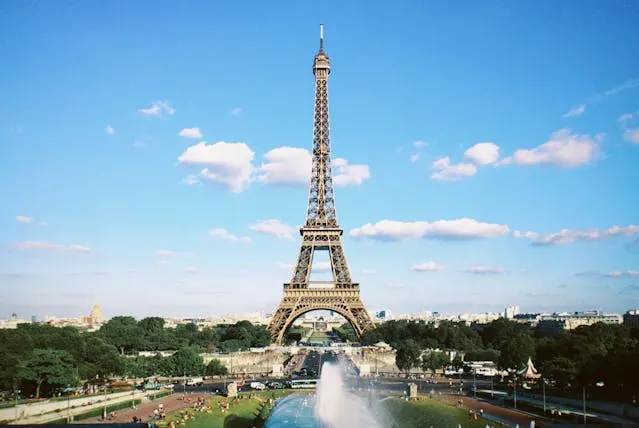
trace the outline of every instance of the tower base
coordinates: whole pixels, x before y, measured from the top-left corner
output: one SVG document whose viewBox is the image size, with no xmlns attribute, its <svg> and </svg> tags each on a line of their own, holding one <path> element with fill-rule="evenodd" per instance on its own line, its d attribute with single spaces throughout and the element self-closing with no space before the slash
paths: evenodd
<svg viewBox="0 0 639 428">
<path fill-rule="evenodd" d="M 276 345 L 283 345 L 285 333 L 292 325 L 296 319 L 308 312 L 316 310 L 326 310 L 335 312 L 344 317 L 351 325 L 358 336 L 366 331 L 374 329 L 374 325 L 362 301 L 357 287 L 340 289 L 332 288 L 323 289 L 303 288 L 293 289 L 285 287 L 283 297 L 274 315 L 268 328 Z"/>
</svg>

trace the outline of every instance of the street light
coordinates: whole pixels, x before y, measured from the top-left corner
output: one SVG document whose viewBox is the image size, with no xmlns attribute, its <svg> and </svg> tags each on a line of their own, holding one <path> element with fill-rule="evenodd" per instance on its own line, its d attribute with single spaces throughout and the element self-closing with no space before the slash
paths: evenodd
<svg viewBox="0 0 639 428">
<path fill-rule="evenodd" d="M 16 404 L 15 408 L 16 408 L 15 414 L 15 418 L 17 421 L 19 414 L 18 410 L 19 398 L 19 393 L 22 391 L 19 389 L 15 389 L 14 392 L 15 392 L 16 400 Z"/>
<path fill-rule="evenodd" d="M 517 378 L 515 374 L 514 379 L 514 408 L 517 409 Z"/>
<path fill-rule="evenodd" d="M 491 399 L 494 399 L 494 376 L 491 376 L 490 381 L 491 379 Z"/>
<path fill-rule="evenodd" d="M 546 381 L 543 377 L 541 380 L 542 384 L 543 403 L 543 407 L 544 415 L 546 412 L 546 398 L 545 387 Z"/>
<path fill-rule="evenodd" d="M 473 386 L 474 398 L 476 398 L 476 393 L 477 389 L 476 384 L 476 368 L 473 368 Z"/>
<path fill-rule="evenodd" d="M 587 419 L 586 408 L 587 410 L 586 403 L 586 384 L 583 384 L 582 387 L 583 407 L 583 420 L 584 424 L 587 424 Z M 604 386 L 604 382 L 600 381 L 599 381 L 594 384 L 597 387 L 602 387 Z"/>
</svg>

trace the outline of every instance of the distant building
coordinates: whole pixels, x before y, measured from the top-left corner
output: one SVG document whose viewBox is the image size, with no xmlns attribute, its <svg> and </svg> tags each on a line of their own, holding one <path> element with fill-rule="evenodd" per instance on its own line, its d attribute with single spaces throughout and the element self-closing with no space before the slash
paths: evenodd
<svg viewBox="0 0 639 428">
<path fill-rule="evenodd" d="M 104 317 L 103 313 L 99 305 L 96 303 L 93 307 L 89 316 L 91 320 L 91 324 L 95 325 L 99 325 L 103 324 L 105 320 Z"/>
<path fill-rule="evenodd" d="M 27 324 L 31 322 L 29 321 L 21 319 L 20 319 L 16 313 L 13 313 L 9 319 L 4 320 L 0 320 L 0 329 L 15 329 L 20 324 Z"/>
<path fill-rule="evenodd" d="M 391 315 L 390 311 L 386 310 L 380 310 L 375 314 L 375 318 L 384 319 L 391 318 Z"/>
<path fill-rule="evenodd" d="M 519 306 L 509 306 L 505 308 L 504 313 L 504 318 L 508 319 L 512 319 L 521 312 Z"/>
<path fill-rule="evenodd" d="M 557 313 L 549 315 L 543 314 L 540 318 L 538 325 L 539 330 L 549 334 L 554 331 L 571 330 L 581 326 L 586 326 L 595 324 L 600 322 L 607 324 L 621 324 L 622 320 L 621 316 L 617 314 L 611 314 L 598 311 L 583 311 L 585 312 L 563 313 Z"/>
<path fill-rule="evenodd" d="M 37 324 L 37 319 L 36 315 L 32 315 L 31 318 L 31 323 L 35 324 L 36 322 Z"/>
<path fill-rule="evenodd" d="M 636 309 L 632 310 L 628 310 L 623 316 L 623 324 L 629 327 L 634 328 L 639 328 L 639 309 Z"/>
</svg>

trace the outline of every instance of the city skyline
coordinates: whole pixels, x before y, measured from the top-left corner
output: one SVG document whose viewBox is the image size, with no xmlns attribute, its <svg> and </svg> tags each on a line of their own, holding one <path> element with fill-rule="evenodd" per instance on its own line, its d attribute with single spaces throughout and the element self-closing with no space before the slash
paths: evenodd
<svg viewBox="0 0 639 428">
<path fill-rule="evenodd" d="M 171 8 L 165 3 L 137 2 L 122 9 L 83 4 L 2 4 L 0 13 L 3 57 L 12 59 L 14 67 L 0 71 L 0 129 L 1 145 L 0 199 L 0 281 L 4 290 L 0 313 L 75 315 L 99 301 L 108 315 L 200 316 L 275 310 L 299 249 L 299 228 L 306 214 L 313 116 L 312 57 L 317 52 L 319 22 L 326 24 L 325 47 L 332 64 L 329 99 L 338 221 L 344 229 L 344 252 L 367 308 L 409 312 L 496 312 L 515 302 L 529 312 L 599 310 L 624 313 L 639 296 L 639 202 L 633 198 L 639 171 L 639 77 L 637 10 L 609 4 L 604 15 L 594 3 L 568 9 L 561 4 L 536 6 L 467 3 L 465 12 L 411 1 L 402 10 L 388 5 L 374 8 L 354 3 L 321 14 L 297 4 L 287 9 L 197 3 Z M 170 22 L 169 31 L 160 30 L 157 22 Z"/>
</svg>

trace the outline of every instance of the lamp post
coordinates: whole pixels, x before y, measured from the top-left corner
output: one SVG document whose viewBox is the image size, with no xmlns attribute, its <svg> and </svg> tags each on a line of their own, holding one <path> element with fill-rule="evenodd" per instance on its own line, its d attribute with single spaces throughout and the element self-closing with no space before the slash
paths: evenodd
<svg viewBox="0 0 639 428">
<path fill-rule="evenodd" d="M 477 391 L 476 382 L 476 368 L 474 368 L 473 371 L 473 388 L 474 398 L 476 398 L 476 389 Z"/>
<path fill-rule="evenodd" d="M 103 416 L 103 420 L 106 420 L 107 416 L 107 388 L 106 377 L 104 380 L 104 401 Z"/>
<path fill-rule="evenodd" d="M 545 415 L 546 412 L 546 397 L 545 388 L 546 380 L 542 378 L 541 380 L 542 384 L 543 405 L 543 409 Z"/>
<path fill-rule="evenodd" d="M 582 386 L 582 391 L 583 411 L 583 421 L 584 425 L 587 424 L 587 416 L 586 412 L 587 408 L 586 403 L 586 386 L 585 382 Z M 603 381 L 599 381 L 594 384 L 597 387 L 603 387 L 604 385 Z"/>
<path fill-rule="evenodd" d="M 583 406 L 583 419 L 584 425 L 587 424 L 586 407 L 586 388 L 585 383 L 582 387 Z"/>
<path fill-rule="evenodd" d="M 514 408 L 517 409 L 517 379 L 515 375 L 514 380 Z"/>
<path fill-rule="evenodd" d="M 491 377 L 491 399 L 494 399 L 494 377 Z"/>
<path fill-rule="evenodd" d="M 19 416 L 18 406 L 19 402 L 19 393 L 22 391 L 19 389 L 15 389 L 16 402 L 15 409 L 16 407 L 15 415 L 15 419 L 17 420 Z"/>
<path fill-rule="evenodd" d="M 71 422 L 70 403 L 70 391 L 67 391 L 67 420 L 70 425 Z"/>
</svg>

